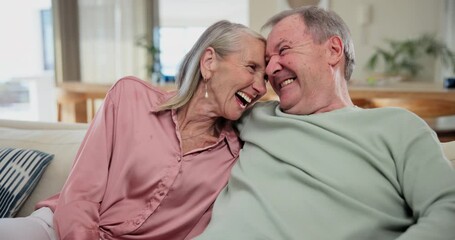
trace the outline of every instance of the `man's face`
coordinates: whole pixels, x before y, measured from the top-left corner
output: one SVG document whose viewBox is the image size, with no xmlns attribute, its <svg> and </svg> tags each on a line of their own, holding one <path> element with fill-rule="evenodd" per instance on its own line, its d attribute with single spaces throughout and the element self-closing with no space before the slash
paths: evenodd
<svg viewBox="0 0 455 240">
<path fill-rule="evenodd" d="M 266 59 L 267 65 L 266 70 L 270 83 L 280 99 L 280 107 L 285 113 L 303 115 L 315 113 L 329 104 L 328 100 L 333 94 L 333 83 L 330 72 L 332 70 L 328 62 L 328 44 L 324 43 L 320 44 L 313 43 L 313 39 L 299 15 L 292 15 L 283 19 L 274 26 L 267 39 L 266 54 Z"/>
</svg>

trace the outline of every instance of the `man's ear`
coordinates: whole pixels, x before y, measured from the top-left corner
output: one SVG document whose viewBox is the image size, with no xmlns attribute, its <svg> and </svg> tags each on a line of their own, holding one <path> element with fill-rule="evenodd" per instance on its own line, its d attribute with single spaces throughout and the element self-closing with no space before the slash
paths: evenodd
<svg viewBox="0 0 455 240">
<path fill-rule="evenodd" d="M 211 47 L 208 47 L 204 52 L 200 60 L 200 66 L 202 77 L 207 80 L 211 78 L 212 76 L 212 71 L 213 71 L 216 59 L 216 54 L 215 50 Z"/>
<path fill-rule="evenodd" d="M 338 64 L 343 58 L 344 50 L 344 46 L 342 41 L 340 37 L 338 36 L 331 36 L 327 41 L 328 50 L 329 60 L 329 64 L 334 65 Z"/>
</svg>

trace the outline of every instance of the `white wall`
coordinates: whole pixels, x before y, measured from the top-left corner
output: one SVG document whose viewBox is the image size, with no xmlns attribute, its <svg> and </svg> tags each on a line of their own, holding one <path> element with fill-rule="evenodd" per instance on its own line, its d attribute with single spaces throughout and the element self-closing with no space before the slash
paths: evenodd
<svg viewBox="0 0 455 240">
<path fill-rule="evenodd" d="M 444 0 L 383 0 L 379 1 L 373 0 L 352 0 L 336 1 L 332 0 L 330 4 L 330 8 L 341 16 L 350 28 L 354 42 L 356 51 L 357 65 L 353 75 L 353 79 L 364 79 L 369 73 L 364 69 L 365 63 L 373 51 L 375 46 L 384 46 L 384 39 L 393 39 L 400 40 L 417 37 L 425 33 L 434 34 L 442 40 L 444 12 Z M 435 63 L 431 60 L 425 67 L 418 79 L 425 81 L 443 81 L 435 78 L 439 74 L 435 72 Z M 366 25 L 362 27 L 360 23 L 362 9 L 369 8 L 370 8 Z"/>
<path fill-rule="evenodd" d="M 282 10 L 289 9 L 288 3 L 284 0 L 249 0 L 250 4 L 249 11 L 249 27 L 258 32 L 261 32 L 261 28 L 266 21 L 273 15 Z"/>
<path fill-rule="evenodd" d="M 455 52 L 455 1 L 453 0 L 445 0 L 445 12 L 444 10 L 445 19 L 444 23 L 445 35 L 444 37 L 450 49 Z M 455 69 L 450 69 L 446 67 L 446 68 L 442 69 L 441 73 L 442 77 L 455 77 Z"/>
<path fill-rule="evenodd" d="M 196 26 L 203 27 L 207 27 L 216 21 L 224 19 L 243 24 L 248 24 L 248 0 L 159 0 L 160 18 L 160 25 L 168 27 Z"/>
</svg>

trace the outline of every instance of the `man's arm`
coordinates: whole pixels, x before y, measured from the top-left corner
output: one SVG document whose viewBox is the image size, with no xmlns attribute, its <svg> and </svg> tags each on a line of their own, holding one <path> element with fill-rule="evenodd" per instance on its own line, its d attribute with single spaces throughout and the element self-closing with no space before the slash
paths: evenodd
<svg viewBox="0 0 455 240">
<path fill-rule="evenodd" d="M 398 174 L 404 197 L 407 203 L 412 210 L 416 223 L 397 239 L 402 240 L 415 240 L 442 239 L 451 240 L 455 239 L 455 172 L 448 161 L 445 157 L 439 142 L 433 133 L 429 129 L 424 131 L 417 130 L 418 134 L 411 134 L 410 138 L 401 150 L 402 154 L 401 159 L 397 161 Z"/>
</svg>

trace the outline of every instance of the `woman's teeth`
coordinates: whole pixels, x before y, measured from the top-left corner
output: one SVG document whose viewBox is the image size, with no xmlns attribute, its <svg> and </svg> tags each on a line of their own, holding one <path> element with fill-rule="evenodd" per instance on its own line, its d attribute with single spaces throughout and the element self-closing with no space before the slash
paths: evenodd
<svg viewBox="0 0 455 240">
<path fill-rule="evenodd" d="M 240 91 L 236 92 L 236 94 L 239 98 L 244 106 L 245 106 L 250 103 L 252 102 L 252 98 L 250 97 L 246 94 Z"/>
<path fill-rule="evenodd" d="M 294 81 L 296 79 L 288 79 L 286 80 L 280 84 L 281 89 L 282 88 L 286 86 L 287 85 L 288 85 Z"/>
</svg>

